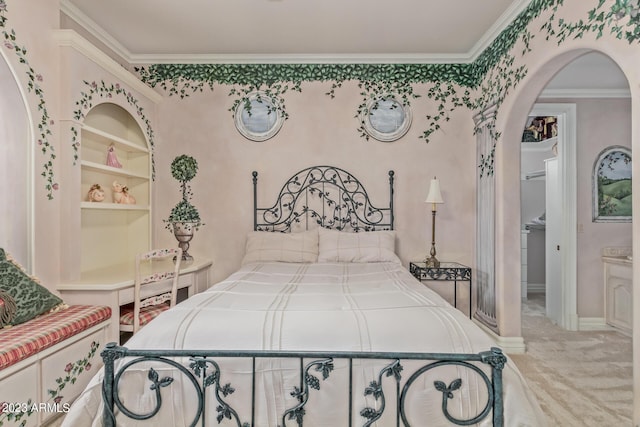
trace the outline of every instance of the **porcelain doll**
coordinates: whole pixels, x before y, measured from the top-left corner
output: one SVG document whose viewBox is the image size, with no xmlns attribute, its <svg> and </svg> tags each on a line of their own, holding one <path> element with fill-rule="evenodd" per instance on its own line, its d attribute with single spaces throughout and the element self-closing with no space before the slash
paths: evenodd
<svg viewBox="0 0 640 427">
<path fill-rule="evenodd" d="M 114 181 L 112 185 L 113 191 L 113 195 L 114 203 L 121 204 L 136 204 L 136 200 L 135 197 L 128 193 L 128 187 L 124 186 L 116 181 Z"/>
<path fill-rule="evenodd" d="M 115 151 L 115 149 L 114 144 L 111 144 L 108 149 L 107 152 L 107 157 L 106 164 L 109 166 L 117 168 L 122 168 L 122 164 L 118 161 Z"/>
<path fill-rule="evenodd" d="M 88 201 L 93 202 L 101 202 L 103 201 L 105 197 L 105 193 L 104 192 L 99 184 L 93 184 L 90 189 L 88 193 Z"/>
</svg>

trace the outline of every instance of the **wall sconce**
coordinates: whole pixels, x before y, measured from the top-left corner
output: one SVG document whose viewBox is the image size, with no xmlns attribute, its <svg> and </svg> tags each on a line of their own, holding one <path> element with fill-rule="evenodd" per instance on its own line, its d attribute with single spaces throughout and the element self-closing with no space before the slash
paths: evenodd
<svg viewBox="0 0 640 427">
<path fill-rule="evenodd" d="M 441 194 L 439 181 L 435 176 L 431 181 L 428 195 L 424 203 L 432 203 L 432 240 L 430 253 L 430 257 L 427 257 L 425 261 L 427 268 L 439 268 L 441 262 L 436 258 L 435 237 L 435 227 L 436 209 L 436 205 L 444 203 Z"/>
</svg>

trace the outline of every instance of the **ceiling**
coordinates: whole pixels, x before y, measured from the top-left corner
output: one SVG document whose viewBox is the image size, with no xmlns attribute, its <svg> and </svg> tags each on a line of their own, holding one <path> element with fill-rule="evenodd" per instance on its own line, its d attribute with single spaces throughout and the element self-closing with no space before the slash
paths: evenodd
<svg viewBox="0 0 640 427">
<path fill-rule="evenodd" d="M 363 0 L 183 0 L 179 2 L 172 0 L 61 0 L 61 11 L 72 21 L 131 64 L 170 63 L 339 63 L 343 62 L 396 63 L 471 63 L 519 13 L 527 7 L 531 0 L 397 0 L 393 1 Z M 619 68 L 603 54 L 589 54 L 579 59 L 559 73 L 549 85 L 550 90 L 594 88 L 598 90 L 628 91 L 628 84 Z"/>
<path fill-rule="evenodd" d="M 174 0 L 61 0 L 62 11 L 127 59 L 139 63 L 177 62 L 186 58 L 214 61 L 218 59 L 257 60 L 268 56 L 273 59 L 294 57 L 307 58 L 353 58 L 371 61 L 398 62 L 402 57 L 414 62 L 471 62 L 516 15 L 526 7 L 530 0 L 500 0 L 480 1 L 458 0 L 398 0 L 392 1 L 354 0 L 185 0 L 178 2 Z"/>
</svg>

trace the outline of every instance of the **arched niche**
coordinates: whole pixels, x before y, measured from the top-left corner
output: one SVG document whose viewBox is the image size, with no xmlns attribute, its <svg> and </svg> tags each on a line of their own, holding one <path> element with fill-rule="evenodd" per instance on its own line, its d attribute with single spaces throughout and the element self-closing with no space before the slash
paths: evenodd
<svg viewBox="0 0 640 427">
<path fill-rule="evenodd" d="M 151 185 L 152 177 L 151 148 L 136 118 L 125 107 L 109 102 L 94 105 L 86 114 L 80 130 L 80 181 L 76 196 L 79 201 L 80 217 L 70 226 L 79 228 L 80 236 L 79 242 L 70 247 L 71 260 L 80 259 L 80 263 L 74 262 L 74 277 L 93 274 L 97 271 L 110 270 L 117 274 L 118 266 L 130 263 L 137 253 L 149 250 L 151 242 Z M 99 189 L 103 194 L 99 199 L 92 197 L 92 189 Z"/>
</svg>

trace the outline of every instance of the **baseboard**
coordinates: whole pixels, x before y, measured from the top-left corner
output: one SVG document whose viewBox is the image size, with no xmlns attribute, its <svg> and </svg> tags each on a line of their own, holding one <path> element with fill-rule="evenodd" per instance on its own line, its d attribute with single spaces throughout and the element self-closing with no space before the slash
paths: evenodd
<svg viewBox="0 0 640 427">
<path fill-rule="evenodd" d="M 545 283 L 528 283 L 527 286 L 527 292 L 530 293 L 537 293 L 535 294 L 541 293 L 545 293 L 546 289 L 546 287 Z"/>
<path fill-rule="evenodd" d="M 501 348 L 505 354 L 523 354 L 526 352 L 526 348 L 525 343 L 523 337 L 503 337 L 498 335 L 493 331 L 483 324 L 474 319 L 474 323 L 480 327 L 489 337 L 493 339 L 497 346 Z"/>
<path fill-rule="evenodd" d="M 617 330 L 611 326 L 607 324 L 604 318 L 589 318 L 583 317 L 578 319 L 578 331 L 606 331 Z"/>
</svg>

